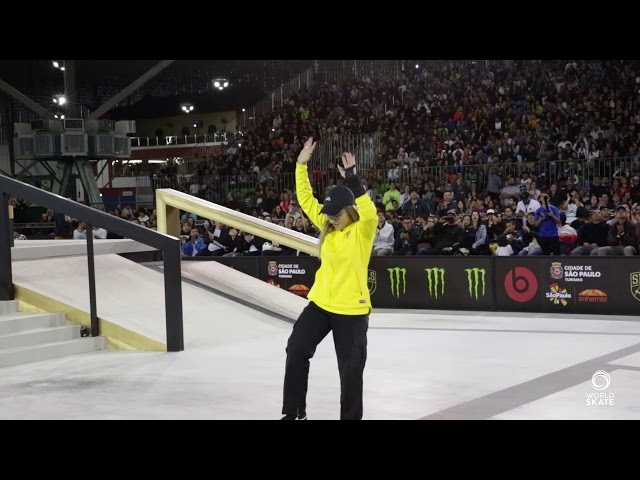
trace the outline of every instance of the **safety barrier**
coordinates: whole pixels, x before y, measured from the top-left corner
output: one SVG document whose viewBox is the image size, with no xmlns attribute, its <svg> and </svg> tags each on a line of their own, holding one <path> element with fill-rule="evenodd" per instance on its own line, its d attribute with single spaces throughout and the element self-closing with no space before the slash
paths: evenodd
<svg viewBox="0 0 640 480">
<path fill-rule="evenodd" d="M 560 313 L 614 315 L 636 315 L 640 309 L 640 257 L 634 257 L 495 257 L 389 257 L 372 257 L 369 267 L 368 283 L 373 308 L 445 310 L 507 311 L 537 313 Z M 217 261 L 298 295 L 305 296 L 311 288 L 320 262 L 316 257 L 259 256 L 255 257 L 202 257 L 207 260 Z"/>
</svg>

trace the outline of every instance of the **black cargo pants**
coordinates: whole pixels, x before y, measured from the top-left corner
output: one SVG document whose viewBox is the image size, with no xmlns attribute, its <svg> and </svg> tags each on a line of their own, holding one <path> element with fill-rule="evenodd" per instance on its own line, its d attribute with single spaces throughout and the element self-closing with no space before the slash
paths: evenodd
<svg viewBox="0 0 640 480">
<path fill-rule="evenodd" d="M 286 348 L 286 367 L 284 383 L 283 408 L 282 413 L 294 415 L 306 413 L 306 398 L 308 385 L 309 361 L 313 356 L 319 343 L 332 330 L 337 357 L 341 386 L 341 407 L 340 420 L 361 420 L 363 416 L 363 373 L 367 356 L 367 335 L 369 315 L 341 315 L 328 312 L 310 302 L 295 323 Z"/>
</svg>

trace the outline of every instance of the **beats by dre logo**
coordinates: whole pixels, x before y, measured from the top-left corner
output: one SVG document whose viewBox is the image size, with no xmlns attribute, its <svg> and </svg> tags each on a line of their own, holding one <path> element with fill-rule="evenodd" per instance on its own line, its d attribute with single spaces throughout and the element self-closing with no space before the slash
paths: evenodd
<svg viewBox="0 0 640 480">
<path fill-rule="evenodd" d="M 515 301 L 523 303 L 530 301 L 534 297 L 538 290 L 538 284 L 535 274 L 529 269 L 522 267 L 516 267 L 508 272 L 505 278 L 504 284 L 505 290 L 510 298 Z"/>
</svg>

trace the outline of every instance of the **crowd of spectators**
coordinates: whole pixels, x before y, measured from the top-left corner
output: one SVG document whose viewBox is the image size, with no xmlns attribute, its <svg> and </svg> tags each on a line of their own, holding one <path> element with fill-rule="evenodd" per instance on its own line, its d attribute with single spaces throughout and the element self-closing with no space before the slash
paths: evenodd
<svg viewBox="0 0 640 480">
<path fill-rule="evenodd" d="M 462 68 L 446 64 L 389 78 L 364 78 L 314 85 L 295 94 L 281 107 L 252 125 L 215 156 L 199 159 L 190 178 L 180 186 L 189 193 L 264 218 L 285 222 L 294 188 L 292 180 L 296 156 L 307 136 L 339 140 L 342 135 L 375 134 L 380 146 L 374 165 L 362 173 L 368 190 L 383 218 L 394 229 L 383 245 L 378 238 L 375 254 L 507 254 L 572 253 L 637 253 L 640 193 L 638 143 L 640 132 L 640 64 L 635 61 L 503 61 L 486 70 L 472 64 Z M 588 239 L 578 231 L 583 224 L 601 223 L 619 223 L 627 234 L 621 244 L 617 235 Z M 340 179 L 334 169 L 312 164 L 311 179 L 319 199 Z M 556 219 L 548 215 L 545 200 L 557 209 Z M 631 248 L 598 248 L 620 245 Z M 549 244 L 547 237 L 558 237 Z"/>
<path fill-rule="evenodd" d="M 199 197 L 313 234 L 317 233 L 295 204 L 293 175 L 297 155 L 308 135 L 338 143 L 345 135 L 373 134 L 378 146 L 376 159 L 361 172 L 368 192 L 380 210 L 380 231 L 373 254 L 472 254 L 638 254 L 640 175 L 638 148 L 640 129 L 640 63 L 633 61 L 565 61 L 503 61 L 485 69 L 477 65 L 419 68 L 392 78 L 356 78 L 330 83 L 315 83 L 291 96 L 284 105 L 237 134 L 218 155 L 199 158 L 189 176 L 180 178 L 171 164 L 154 173 L 154 185 L 162 187 L 166 183 Z M 292 254 L 288 249 L 195 218 L 193 225 L 183 225 L 185 254 L 258 254 L 264 250 L 282 248 L 283 254 Z M 340 179 L 334 169 L 312 159 L 311 180 L 319 200 Z M 593 224 L 609 225 L 609 230 L 597 229 Z"/>
</svg>

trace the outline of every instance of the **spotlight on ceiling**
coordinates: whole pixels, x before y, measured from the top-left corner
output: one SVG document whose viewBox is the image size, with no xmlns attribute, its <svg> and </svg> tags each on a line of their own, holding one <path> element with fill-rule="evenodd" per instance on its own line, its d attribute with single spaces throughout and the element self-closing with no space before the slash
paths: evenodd
<svg viewBox="0 0 640 480">
<path fill-rule="evenodd" d="M 230 84 L 229 80 L 225 78 L 217 78 L 212 81 L 213 83 L 214 88 L 221 90 L 228 87 Z"/>
<path fill-rule="evenodd" d="M 194 106 L 190 103 L 183 103 L 180 105 L 183 113 L 189 113 L 193 111 L 194 110 Z"/>
</svg>

